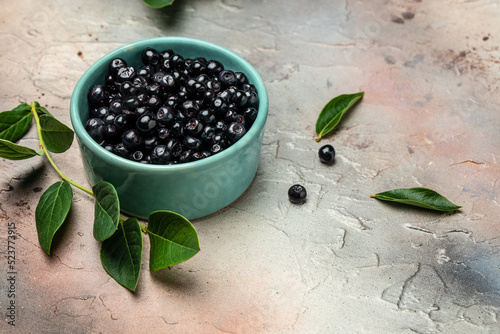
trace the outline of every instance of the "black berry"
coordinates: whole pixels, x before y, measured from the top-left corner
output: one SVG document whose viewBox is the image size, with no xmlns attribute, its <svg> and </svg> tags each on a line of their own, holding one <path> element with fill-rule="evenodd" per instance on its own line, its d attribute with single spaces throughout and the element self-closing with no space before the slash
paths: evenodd
<svg viewBox="0 0 500 334">
<path fill-rule="evenodd" d="M 296 185 L 291 186 L 288 191 L 288 195 L 290 202 L 294 203 L 295 204 L 301 204 L 305 202 L 307 195 L 306 189 L 301 185 L 299 184 L 294 184 Z"/>
<path fill-rule="evenodd" d="M 321 162 L 328 165 L 332 164 L 335 160 L 335 150 L 333 146 L 329 144 L 322 146 L 319 150 L 318 154 Z"/>
</svg>

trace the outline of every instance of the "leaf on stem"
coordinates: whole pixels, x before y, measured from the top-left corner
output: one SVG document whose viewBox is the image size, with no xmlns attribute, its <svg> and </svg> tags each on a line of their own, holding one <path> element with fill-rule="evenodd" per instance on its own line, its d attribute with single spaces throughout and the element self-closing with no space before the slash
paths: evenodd
<svg viewBox="0 0 500 334">
<path fill-rule="evenodd" d="M 439 211 L 452 211 L 461 208 L 461 206 L 456 205 L 435 191 L 430 189 L 419 187 L 416 188 L 396 189 L 369 196 L 380 200 L 396 202 Z"/>
<path fill-rule="evenodd" d="M 198 236 L 194 226 L 184 217 L 176 213 L 168 211 L 155 211 L 149 215 L 147 231 L 150 241 L 150 271 L 156 271 L 186 261 L 196 254 L 200 250 Z"/>
<path fill-rule="evenodd" d="M 29 130 L 33 117 L 29 106 L 24 104 L 23 104 L 10 111 L 5 111 L 0 113 L 0 139 L 8 140 L 9 141 L 14 142 L 18 140 L 23 137 L 25 133 Z"/>
<path fill-rule="evenodd" d="M 317 135 L 316 141 L 320 141 L 322 137 L 332 131 L 335 127 L 340 121 L 343 116 L 364 94 L 364 92 L 358 92 L 360 93 L 339 95 L 328 102 L 324 107 L 320 113 L 316 122 L 316 126 L 315 127 Z"/>
<path fill-rule="evenodd" d="M 124 223 L 119 223 L 118 228 L 112 236 L 102 242 L 100 257 L 103 268 L 108 272 L 108 274 L 120 284 L 129 289 L 135 291 L 139 278 L 141 266 L 143 243 L 141 231 L 137 218 L 128 218 Z"/>
<path fill-rule="evenodd" d="M 13 143 L 7 140 L 0 139 L 0 158 L 11 160 L 21 160 L 44 154 L 39 154 L 39 152 L 33 150 L 33 149 Z"/>
<path fill-rule="evenodd" d="M 92 188 L 95 198 L 95 213 L 93 231 L 94 238 L 99 241 L 103 241 L 112 236 L 118 228 L 120 213 L 119 199 L 116 190 L 113 185 L 105 181 L 100 181 Z"/>
<path fill-rule="evenodd" d="M 41 113 L 46 115 L 50 116 L 54 117 L 53 116 L 45 107 L 41 106 L 38 102 L 34 102 L 35 108 L 37 111 Z"/>
<path fill-rule="evenodd" d="M 68 127 L 59 121 L 55 118 L 51 116 L 43 113 L 40 117 L 40 121 L 41 131 L 44 143 L 47 149 L 52 152 L 56 153 L 60 153 L 64 152 L 69 149 L 72 144 L 74 137 L 74 132 Z"/>
<path fill-rule="evenodd" d="M 160 8 L 171 5 L 174 1 L 175 0 L 143 0 L 147 5 L 153 8 Z"/>
<path fill-rule="evenodd" d="M 50 255 L 50 250 L 53 238 L 55 234 L 64 222 L 71 207 L 72 203 L 73 194 L 71 186 L 65 181 L 59 181 L 50 186 L 42 195 L 37 206 L 35 214 L 36 226 L 39 242 L 46 253 Z"/>
</svg>

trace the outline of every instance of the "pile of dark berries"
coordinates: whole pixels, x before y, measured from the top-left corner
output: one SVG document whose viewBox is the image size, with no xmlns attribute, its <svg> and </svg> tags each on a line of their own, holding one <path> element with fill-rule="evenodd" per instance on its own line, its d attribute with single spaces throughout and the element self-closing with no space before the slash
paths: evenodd
<svg viewBox="0 0 500 334">
<path fill-rule="evenodd" d="M 245 74 L 227 69 L 217 60 L 208 60 L 204 57 L 186 58 L 170 49 L 159 52 L 151 47 L 142 51 L 142 66 L 138 68 L 128 66 L 125 60 L 117 58 L 110 61 L 103 85 L 97 84 L 89 89 L 88 98 L 90 115 L 85 127 L 90 136 L 105 149 L 119 156 L 142 163 L 163 164 L 176 164 L 199 160 L 221 152 L 239 140 L 249 129 L 257 117 L 258 105 L 258 96 L 255 86 L 249 82 Z"/>
</svg>

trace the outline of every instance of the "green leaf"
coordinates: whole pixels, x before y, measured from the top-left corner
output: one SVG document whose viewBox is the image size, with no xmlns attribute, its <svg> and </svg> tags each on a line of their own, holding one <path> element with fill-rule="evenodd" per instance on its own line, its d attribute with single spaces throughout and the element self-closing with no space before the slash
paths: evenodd
<svg viewBox="0 0 500 334">
<path fill-rule="evenodd" d="M 39 242 L 46 253 L 50 255 L 50 250 L 53 238 L 55 234 L 64 222 L 71 207 L 72 203 L 73 194 L 71 186 L 65 181 L 59 181 L 50 186 L 42 195 L 37 206 L 35 214 L 36 226 Z"/>
<path fill-rule="evenodd" d="M 46 115 L 50 116 L 54 117 L 53 116 L 45 107 L 41 106 L 38 102 L 34 102 L 35 106 L 35 109 L 39 112 Z"/>
<path fill-rule="evenodd" d="M 44 153 L 40 154 L 32 149 L 24 146 L 19 145 L 3 139 L 0 139 L 0 158 L 12 160 L 21 160 L 30 158 L 34 156 L 41 155 Z"/>
<path fill-rule="evenodd" d="M 31 106 L 27 104 L 23 103 L 13 109 L 10 111 L 17 112 L 31 111 Z"/>
<path fill-rule="evenodd" d="M 10 111 L 5 111 L 0 113 L 0 139 L 4 139 L 9 141 L 14 142 L 18 140 L 23 137 L 25 133 L 29 130 L 33 117 L 29 106 L 25 105 L 21 105 Z"/>
<path fill-rule="evenodd" d="M 186 261 L 193 256 L 200 250 L 197 232 L 192 224 L 184 217 L 176 213 L 168 211 L 156 211 L 149 215 L 147 231 L 149 236 L 151 246 L 150 249 L 150 270 L 154 271 Z"/>
<path fill-rule="evenodd" d="M 95 213 L 93 231 L 94 238 L 99 241 L 103 241 L 112 236 L 118 228 L 120 213 L 120 208 L 118 196 L 116 190 L 113 185 L 105 181 L 101 181 L 92 187 L 95 198 Z"/>
<path fill-rule="evenodd" d="M 174 1 L 175 0 L 143 0 L 147 5 L 153 8 L 160 8 L 171 5 Z"/>
<path fill-rule="evenodd" d="M 327 103 L 320 113 L 316 122 L 316 126 L 315 127 L 317 135 L 316 141 L 320 141 L 322 137 L 332 131 L 335 127 L 340 121 L 343 116 L 364 94 L 364 92 L 360 92 L 353 94 L 348 94 L 340 95 L 334 98 Z"/>
<path fill-rule="evenodd" d="M 74 136 L 74 132 L 68 127 L 53 117 L 45 114 L 40 116 L 40 122 L 42 137 L 45 145 L 49 151 L 56 153 L 61 153 L 66 151 L 72 144 Z"/>
<path fill-rule="evenodd" d="M 119 224 L 115 233 L 109 238 L 103 241 L 101 248 L 100 255 L 101 262 L 103 267 L 108 273 L 112 277 L 120 284 L 129 289 L 135 291 L 139 278 L 141 266 L 143 243 L 141 231 L 137 218 L 129 218 L 124 222 Z"/>
<path fill-rule="evenodd" d="M 441 211 L 452 211 L 461 208 L 461 206 L 456 205 L 435 191 L 430 189 L 419 187 L 416 188 L 396 189 L 369 196 L 381 200 L 390 201 L 421 207 L 423 208 Z"/>
</svg>

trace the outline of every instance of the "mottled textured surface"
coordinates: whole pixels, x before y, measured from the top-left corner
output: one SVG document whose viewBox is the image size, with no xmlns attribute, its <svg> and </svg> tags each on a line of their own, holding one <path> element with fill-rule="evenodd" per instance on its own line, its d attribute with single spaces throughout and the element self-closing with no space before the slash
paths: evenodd
<svg viewBox="0 0 500 334">
<path fill-rule="evenodd" d="M 1 333 L 478 333 L 499 333 L 500 299 L 499 150 L 500 145 L 499 78 L 500 7 L 496 0 L 443 0 L 309 1 L 177 0 L 171 8 L 152 10 L 139 0 L 107 1 L 20 0 L 3 2 L 0 14 L 0 108 L 7 111 L 22 102 L 37 100 L 69 126 L 68 108 L 72 89 L 83 72 L 98 58 L 119 46 L 140 39 L 161 36 L 183 36 L 204 39 L 232 49 L 247 59 L 261 74 L 268 88 L 270 108 L 259 172 L 247 192 L 227 209 L 193 222 L 199 234 L 202 251 L 184 264 L 153 273 L 148 270 L 149 242 L 145 239 L 142 274 L 135 294 L 118 285 L 100 266 L 99 245 L 92 237 L 93 200 L 77 190 L 66 227 L 58 234 L 51 257 L 46 255 L 38 244 L 33 215 L 40 196 L 58 177 L 43 157 L 26 161 L 0 161 L 0 313 L 7 313 L 7 223 L 15 221 L 19 238 L 16 243 L 16 328 L 9 326 L 3 316 L 0 323 Z M 416 185 L 435 189 L 463 208 L 455 213 L 438 213 L 384 203 L 368 197 L 375 192 Z M 319 111 L 333 96 L 364 90 L 364 98 L 342 121 L 338 129 L 320 143 L 315 142 L 314 124 Z M 61 169 L 76 182 L 87 185 L 76 143 L 66 154 L 54 156 Z M 308 189 L 308 201 L 303 205 L 293 205 L 285 198 L 288 187 L 301 182 Z M 338 153 L 334 166 L 321 165 L 316 152 L 322 143 L 333 143 Z M 34 128 L 18 143 L 37 148 L 36 132 Z"/>
</svg>

